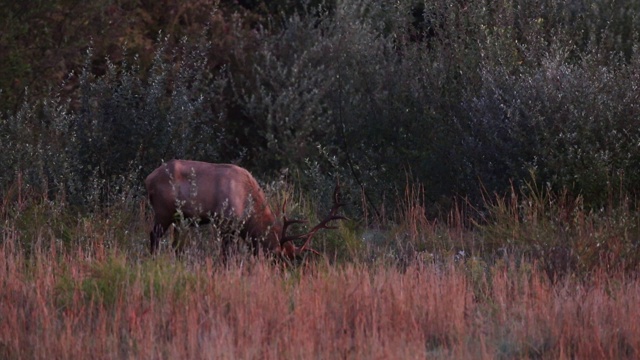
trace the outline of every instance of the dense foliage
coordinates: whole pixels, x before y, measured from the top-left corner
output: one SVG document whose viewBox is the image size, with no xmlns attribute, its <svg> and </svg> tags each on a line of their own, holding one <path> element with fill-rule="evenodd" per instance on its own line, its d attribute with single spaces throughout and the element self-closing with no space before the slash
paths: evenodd
<svg viewBox="0 0 640 360">
<path fill-rule="evenodd" d="M 4 111 L 0 120 L 2 143 L 0 184 L 6 188 L 20 171 L 31 186 L 42 186 L 55 193 L 63 192 L 78 203 L 119 193 L 123 187 L 138 186 L 142 177 L 163 160 L 177 157 L 239 163 L 267 179 L 286 167 L 300 172 L 301 183 L 310 185 L 338 174 L 377 208 L 411 177 L 423 183 L 428 201 L 447 207 L 453 194 L 479 200 L 481 190 L 504 192 L 513 180 L 520 187 L 534 173 L 539 183 L 583 197 L 587 205 L 604 205 L 614 191 L 637 192 L 640 160 L 640 57 L 637 46 L 640 5 L 627 1 L 547 1 L 531 2 L 406 1 L 390 3 L 366 1 L 300 6 L 281 1 L 269 7 L 256 3 L 162 2 L 154 5 L 127 1 L 90 4 L 71 1 L 43 2 L 31 8 L 14 3 L 3 16 L 2 77 Z M 43 61 L 61 61 L 54 75 Z"/>
<path fill-rule="evenodd" d="M 349 1 L 233 0 L 38 0 L 18 2 L 0 0 L 0 267 L 0 358 L 80 357 L 196 358 L 215 354 L 222 358 L 358 357 L 521 358 L 637 358 L 639 353 L 638 300 L 640 296 L 640 203 L 640 2 L 619 0 L 446 0 Z M 163 161 L 175 158 L 236 163 L 249 169 L 261 183 L 276 213 L 288 198 L 287 217 L 315 220 L 324 216 L 336 176 L 341 181 L 349 219 L 313 238 L 319 253 L 289 264 L 270 257 L 239 256 L 222 261 L 220 234 L 210 225 L 182 233 L 186 251 L 175 257 L 166 236 L 156 257 L 149 256 L 148 243 L 152 214 L 142 188 L 143 178 Z"/>
</svg>

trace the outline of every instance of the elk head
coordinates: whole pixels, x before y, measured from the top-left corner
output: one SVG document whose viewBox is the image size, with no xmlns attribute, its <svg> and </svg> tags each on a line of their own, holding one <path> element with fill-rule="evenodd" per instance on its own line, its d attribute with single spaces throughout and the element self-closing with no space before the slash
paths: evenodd
<svg viewBox="0 0 640 360">
<path fill-rule="evenodd" d="M 335 188 L 333 196 L 333 205 L 327 217 L 305 234 L 289 236 L 286 233 L 290 225 L 305 222 L 301 220 L 290 220 L 285 216 L 286 200 L 282 208 L 282 221 L 277 220 L 265 199 L 264 193 L 253 176 L 246 169 L 230 164 L 215 164 L 197 161 L 179 160 L 172 160 L 155 169 L 146 179 L 145 184 L 151 205 L 155 213 L 153 229 L 150 233 L 150 253 L 156 253 L 161 238 L 175 221 L 177 214 L 181 214 L 183 218 L 191 220 L 191 224 L 208 222 L 215 217 L 236 221 L 241 227 L 239 235 L 249 239 L 255 255 L 262 249 L 289 259 L 294 259 L 306 251 L 318 253 L 310 247 L 311 238 L 321 229 L 333 229 L 327 223 L 345 218 L 335 214 L 343 205 L 339 200 L 339 184 Z M 228 229 L 220 229 L 223 237 L 223 256 L 227 254 L 231 241 Z M 180 242 L 174 237 L 173 246 L 176 250 L 180 250 Z M 294 244 L 294 240 L 305 239 L 302 246 L 298 247 Z"/>
</svg>

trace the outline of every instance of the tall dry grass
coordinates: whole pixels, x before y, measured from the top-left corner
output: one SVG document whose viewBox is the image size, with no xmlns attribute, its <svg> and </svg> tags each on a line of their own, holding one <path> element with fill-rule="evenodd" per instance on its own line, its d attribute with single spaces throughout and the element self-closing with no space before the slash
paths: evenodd
<svg viewBox="0 0 640 360">
<path fill-rule="evenodd" d="M 320 261 L 299 267 L 287 267 L 264 258 L 242 258 L 224 267 L 212 253 L 193 251 L 178 259 L 167 250 L 155 259 L 147 256 L 147 232 L 151 219 L 145 201 L 124 201 L 109 208 L 76 217 L 64 203 L 25 192 L 19 184 L 0 203 L 0 359 L 134 358 L 139 359 L 183 359 L 432 358 L 450 359 L 541 358 L 556 359 L 593 358 L 632 359 L 640 357 L 640 281 L 633 266 L 609 266 L 615 259 L 637 259 L 633 249 L 638 217 L 629 206 L 604 214 L 587 210 L 578 202 L 542 193 L 516 193 L 487 204 L 489 215 L 482 226 L 471 227 L 467 208 L 459 205 L 440 221 L 428 220 L 421 188 L 409 186 L 394 222 L 383 224 L 377 236 L 386 237 L 393 246 L 363 249 L 362 253 L 395 253 L 395 262 L 360 256 L 332 263 Z M 554 249 L 561 246 L 571 248 L 578 265 L 559 276 L 549 276 L 549 261 L 530 249 Z M 618 236 L 628 254 L 598 262 L 592 246 L 605 256 L 611 245 L 604 240 Z M 367 242 L 343 227 L 339 232 L 340 241 Z M 518 258 L 493 254 L 499 246 L 519 249 Z M 206 231 L 184 233 L 197 241 L 206 241 Z M 458 257 L 460 248 L 469 252 Z"/>
<path fill-rule="evenodd" d="M 351 263 L 340 265 L 317 264 L 297 269 L 285 269 L 265 259 L 248 259 L 226 267 L 215 264 L 212 259 L 177 260 L 165 255 L 155 259 L 140 258 L 117 247 L 65 248 L 57 245 L 51 234 L 40 232 L 35 246 L 26 256 L 20 231 L 9 225 L 3 228 L 0 254 L 0 357 L 8 359 L 40 358 L 55 359 L 79 358 L 194 359 L 403 358 L 472 358 L 476 359 L 515 358 L 636 358 L 640 356 L 640 281 L 633 277 L 596 274 L 589 280 L 566 277 L 554 283 L 534 266 L 517 266 L 499 262 L 477 276 L 472 264 L 415 262 L 407 267 Z M 106 234 L 92 234 L 96 239 Z"/>
</svg>

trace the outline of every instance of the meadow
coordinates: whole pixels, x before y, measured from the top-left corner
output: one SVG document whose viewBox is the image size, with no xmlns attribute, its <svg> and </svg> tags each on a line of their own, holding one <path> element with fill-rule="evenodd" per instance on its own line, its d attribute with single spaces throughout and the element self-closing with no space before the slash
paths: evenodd
<svg viewBox="0 0 640 360">
<path fill-rule="evenodd" d="M 220 259 L 215 236 L 205 228 L 185 232 L 192 244 L 180 258 L 175 256 L 166 242 L 159 256 L 151 257 L 147 248 L 151 214 L 145 198 L 124 202 L 110 209 L 77 218 L 65 216 L 66 210 L 43 198 L 27 201 L 22 196 L 2 207 L 4 219 L 0 249 L 0 357 L 8 359 L 41 358 L 231 359 L 386 358 L 488 359 L 509 358 L 567 359 L 578 358 L 637 358 L 640 354 L 640 284 L 636 266 L 624 267 L 622 258 L 599 259 L 591 264 L 590 253 L 565 255 L 564 262 L 582 265 L 562 268 L 548 256 L 538 256 L 520 241 L 548 230 L 549 211 L 512 217 L 502 215 L 511 205 L 495 202 L 492 225 L 462 226 L 463 211 L 453 212 L 447 222 L 428 221 L 420 210 L 419 196 L 396 213 L 397 222 L 378 227 L 377 237 L 389 240 L 385 243 L 371 241 L 371 232 L 347 222 L 316 240 L 326 257 L 313 257 L 295 265 L 264 256 L 239 255 L 225 265 Z M 591 245 L 590 237 L 599 232 L 615 233 L 609 222 L 576 209 L 572 218 L 583 219 L 565 226 L 574 227 L 571 253 Z M 485 244 L 506 235 L 507 228 L 514 246 L 490 252 Z M 401 236 L 405 247 L 397 247 Z M 634 229 L 626 228 L 629 237 Z M 535 220 L 535 226 L 524 226 Z"/>
</svg>

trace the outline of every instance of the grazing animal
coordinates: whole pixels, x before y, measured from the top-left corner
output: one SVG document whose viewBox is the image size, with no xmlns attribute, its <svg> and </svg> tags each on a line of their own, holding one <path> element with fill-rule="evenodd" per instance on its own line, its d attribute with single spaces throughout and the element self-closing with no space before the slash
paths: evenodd
<svg viewBox="0 0 640 360">
<path fill-rule="evenodd" d="M 240 236 L 249 238 L 255 254 L 261 249 L 288 259 L 293 259 L 299 256 L 305 251 L 317 252 L 309 247 L 310 241 L 317 231 L 323 228 L 328 229 L 335 228 L 327 225 L 331 221 L 345 218 L 335 213 L 344 205 L 339 200 L 339 185 L 334 189 L 333 206 L 328 216 L 306 234 L 291 236 L 286 235 L 287 228 L 292 224 L 306 222 L 302 220 L 288 220 L 285 214 L 286 199 L 282 208 L 282 220 L 277 219 L 266 201 L 264 193 L 253 176 L 246 169 L 230 164 L 218 164 L 185 160 L 170 160 L 153 171 L 145 180 L 145 185 L 155 216 L 153 228 L 150 234 L 150 251 L 153 255 L 158 249 L 159 241 L 171 225 L 176 222 L 176 215 L 181 214 L 184 219 L 193 220 L 193 223 L 207 223 L 213 218 L 235 221 L 240 225 Z M 223 254 L 225 258 L 230 244 L 228 233 L 223 236 Z M 292 242 L 299 239 L 306 239 L 302 246 L 298 247 Z M 177 251 L 180 246 L 176 236 L 172 244 Z M 224 232 L 229 232 L 228 228 L 220 230 Z"/>
</svg>

